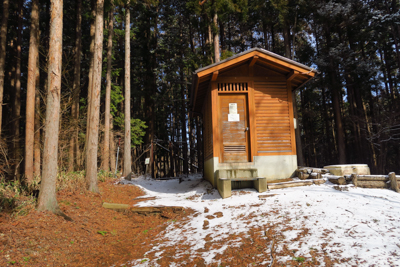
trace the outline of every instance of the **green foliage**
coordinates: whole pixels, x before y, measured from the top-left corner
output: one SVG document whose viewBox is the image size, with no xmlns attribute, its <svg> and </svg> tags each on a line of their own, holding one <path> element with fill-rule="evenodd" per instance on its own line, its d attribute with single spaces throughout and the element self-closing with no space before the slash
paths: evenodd
<svg viewBox="0 0 400 267">
<path fill-rule="evenodd" d="M 298 262 L 304 262 L 305 260 L 305 258 L 303 257 L 293 257 L 293 261 L 294 260 Z"/>
<path fill-rule="evenodd" d="M 100 170 L 97 175 L 99 181 L 104 182 L 110 179 L 113 179 L 115 177 L 113 173 L 108 171 L 102 170 Z"/>
<path fill-rule="evenodd" d="M 132 139 L 131 137 L 132 146 L 135 146 L 140 144 L 144 142 L 143 141 L 142 139 L 145 134 L 145 129 L 148 128 L 148 127 L 145 122 L 139 119 L 131 119 L 131 133 Z"/>
<path fill-rule="evenodd" d="M 101 236 L 105 236 L 107 233 L 107 231 L 97 231 L 97 233 L 103 235 Z"/>
<path fill-rule="evenodd" d="M 234 55 L 234 54 L 233 52 L 228 50 L 224 50 L 223 52 L 222 50 L 221 56 L 221 60 L 223 60 L 230 57 Z"/>
</svg>

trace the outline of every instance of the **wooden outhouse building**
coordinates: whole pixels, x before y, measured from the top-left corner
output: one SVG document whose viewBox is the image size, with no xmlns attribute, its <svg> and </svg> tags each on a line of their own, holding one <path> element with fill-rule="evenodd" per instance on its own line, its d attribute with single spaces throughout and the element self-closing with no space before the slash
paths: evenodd
<svg viewBox="0 0 400 267">
<path fill-rule="evenodd" d="M 292 176 L 297 167 L 295 136 L 295 124 L 293 109 L 292 91 L 303 85 L 315 76 L 318 71 L 304 65 L 260 48 L 254 48 L 214 64 L 198 69 L 193 75 L 191 102 L 193 114 L 202 114 L 203 122 L 204 166 L 204 177 L 216 187 L 218 178 L 224 177 L 230 179 L 252 177 L 264 177 L 268 180 L 288 178 Z"/>
</svg>

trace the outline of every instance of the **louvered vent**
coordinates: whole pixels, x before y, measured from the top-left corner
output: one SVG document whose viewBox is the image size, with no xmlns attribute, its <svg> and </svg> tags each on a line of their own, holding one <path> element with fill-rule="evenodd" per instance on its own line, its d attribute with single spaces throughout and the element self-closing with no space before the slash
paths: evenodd
<svg viewBox="0 0 400 267">
<path fill-rule="evenodd" d="M 218 83 L 218 91 L 221 92 L 243 92 L 248 91 L 248 84 L 246 83 Z"/>
<path fill-rule="evenodd" d="M 227 153 L 244 153 L 246 152 L 246 148 L 245 145 L 232 145 L 228 146 L 224 146 L 224 152 Z"/>
</svg>

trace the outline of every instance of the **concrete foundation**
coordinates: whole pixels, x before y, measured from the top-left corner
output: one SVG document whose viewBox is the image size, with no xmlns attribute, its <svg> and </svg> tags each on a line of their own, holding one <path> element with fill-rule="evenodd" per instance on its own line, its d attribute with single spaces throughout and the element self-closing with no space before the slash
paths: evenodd
<svg viewBox="0 0 400 267">
<path fill-rule="evenodd" d="M 265 177 L 267 181 L 270 180 L 276 180 L 294 177 L 297 166 L 297 155 L 280 155 L 278 156 L 255 156 L 253 162 L 245 163 L 219 163 L 219 157 L 214 157 L 209 159 L 204 162 L 204 176 L 216 189 L 217 185 L 217 180 L 219 177 L 226 178 L 261 177 Z M 227 171 L 224 175 L 217 175 L 218 171 L 222 174 L 223 171 Z M 253 173 L 255 169 L 258 173 Z"/>
<path fill-rule="evenodd" d="M 253 162 L 245 163 L 219 163 L 219 158 L 216 157 L 206 160 L 204 164 L 204 177 L 212 184 L 215 189 L 216 187 L 223 198 L 230 197 L 232 189 L 249 188 L 254 188 L 259 192 L 265 192 L 267 189 L 267 181 L 272 180 L 287 179 L 285 178 L 293 177 L 297 168 L 297 159 L 296 155 L 282 155 L 278 156 L 255 156 Z"/>
</svg>

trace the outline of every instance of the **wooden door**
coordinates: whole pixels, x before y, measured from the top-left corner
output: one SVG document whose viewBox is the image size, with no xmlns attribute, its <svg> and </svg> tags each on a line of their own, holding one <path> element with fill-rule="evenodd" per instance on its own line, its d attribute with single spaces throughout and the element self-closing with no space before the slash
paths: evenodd
<svg viewBox="0 0 400 267">
<path fill-rule="evenodd" d="M 249 130 L 248 117 L 247 98 L 247 94 L 219 94 L 219 122 L 221 142 L 221 155 L 222 162 L 249 162 Z"/>
</svg>

